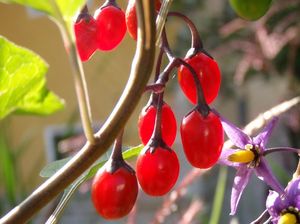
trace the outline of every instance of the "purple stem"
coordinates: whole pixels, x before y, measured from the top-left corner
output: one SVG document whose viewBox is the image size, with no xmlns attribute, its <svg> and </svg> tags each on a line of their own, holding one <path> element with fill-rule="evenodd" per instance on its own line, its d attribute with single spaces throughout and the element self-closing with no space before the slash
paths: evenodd
<svg viewBox="0 0 300 224">
<path fill-rule="evenodd" d="M 187 17 L 184 15 L 180 13 L 176 12 L 170 12 L 169 11 L 168 16 L 174 16 L 183 19 L 184 21 L 188 26 L 191 32 L 192 36 L 192 41 L 191 48 L 194 54 L 202 50 L 203 48 L 203 44 L 197 29 L 193 22 Z"/>
<path fill-rule="evenodd" d="M 262 155 L 265 156 L 272 153 L 277 152 L 294 152 L 299 154 L 300 153 L 300 149 L 293 148 L 289 147 L 277 147 L 273 148 L 269 148 L 265 151 L 264 151 Z"/>
<path fill-rule="evenodd" d="M 269 218 L 269 214 L 267 208 L 258 218 L 250 223 L 251 224 L 263 224 L 263 222 Z"/>
</svg>

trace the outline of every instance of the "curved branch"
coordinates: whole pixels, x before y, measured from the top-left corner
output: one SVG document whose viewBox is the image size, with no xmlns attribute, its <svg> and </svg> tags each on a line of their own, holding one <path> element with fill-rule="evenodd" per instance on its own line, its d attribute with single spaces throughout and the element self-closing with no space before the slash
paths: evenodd
<svg viewBox="0 0 300 224">
<path fill-rule="evenodd" d="M 146 85 L 150 77 L 153 66 L 155 51 L 155 34 L 154 11 L 153 1 L 143 0 L 136 2 L 137 8 L 139 31 L 136 53 L 133 61 L 129 79 L 123 93 L 113 111 L 103 126 L 96 134 L 94 144 L 87 142 L 85 146 L 73 157 L 71 161 L 34 191 L 31 195 L 0 220 L 0 224 L 9 224 L 24 223 L 28 220 L 43 207 L 53 199 L 77 178 L 96 161 L 99 157 L 105 153 L 114 140 L 129 118 L 139 101 Z"/>
</svg>

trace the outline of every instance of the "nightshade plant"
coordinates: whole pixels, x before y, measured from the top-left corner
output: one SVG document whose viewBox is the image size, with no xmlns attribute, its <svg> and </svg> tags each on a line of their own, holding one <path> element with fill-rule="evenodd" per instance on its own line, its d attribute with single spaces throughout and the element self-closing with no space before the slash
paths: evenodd
<svg viewBox="0 0 300 224">
<path fill-rule="evenodd" d="M 171 149 L 176 135 L 176 122 L 171 107 L 167 107 L 163 98 L 172 70 L 178 69 L 178 81 L 186 97 L 194 104 L 194 108 L 182 119 L 180 130 L 183 150 L 189 163 L 196 168 L 211 168 L 219 162 L 238 168 L 232 193 L 231 214 L 235 213 L 241 195 L 253 171 L 277 192 L 280 197 L 287 195 L 298 197 L 296 181 L 284 191 L 273 175 L 264 158 L 268 154 L 278 151 L 300 151 L 288 147 L 266 149 L 266 143 L 276 121 L 271 121 L 262 132 L 252 139 L 235 126 L 231 124 L 209 105 L 214 101 L 218 94 L 221 81 L 221 73 L 216 61 L 206 50 L 196 27 L 188 17 L 178 12 L 169 12 L 170 1 L 166 0 L 162 2 L 145 0 L 130 0 L 126 16 L 115 0 L 107 0 L 98 8 L 92 17 L 84 0 L 53 0 L 37 1 L 15 0 L 0 0 L 2 2 L 19 3 L 44 12 L 50 16 L 60 25 L 65 47 L 72 65 L 77 96 L 84 132 L 87 142 L 80 152 L 72 158 L 57 172 L 45 175 L 51 177 L 23 202 L 0 220 L 0 224 L 15 223 L 24 223 L 52 199 L 71 184 L 51 217 L 46 223 L 56 223 L 71 196 L 80 185 L 87 180 L 94 177 L 92 189 L 92 199 L 99 214 L 108 219 L 116 219 L 127 215 L 134 205 L 138 193 L 137 180 L 145 192 L 152 196 L 161 196 L 166 194 L 174 187 L 179 175 L 180 162 L 175 151 Z M 49 114 L 61 108 L 63 102 L 45 88 L 43 76 L 46 68 L 42 60 L 27 51 L 16 47 L 2 37 L 0 44 L 4 45 L 0 50 L 4 52 L 1 71 L 0 102 L 7 103 L 0 115 L 3 117 L 12 112 L 40 114 Z M 88 61 L 96 50 L 106 51 L 115 49 L 121 42 L 126 32 L 126 25 L 133 39 L 137 39 L 137 49 L 128 83 L 115 109 L 97 133 L 93 134 L 89 100 L 81 61 Z M 143 93 L 151 91 L 150 103 L 141 114 L 139 132 L 144 146 L 131 148 L 122 154 L 121 132 Z M 171 17 L 183 20 L 188 26 L 192 36 L 191 47 L 184 58 L 176 56 L 169 46 L 165 24 L 166 19 Z M 297 222 L 295 205 L 279 211 L 276 207 L 279 203 L 277 198 L 272 206 L 271 198 L 266 204 L 275 223 L 278 216 Z M 28 73 L 29 69 L 40 81 L 36 87 L 34 82 L 25 83 L 26 88 L 7 85 L 14 81 L 11 77 L 18 77 Z M 104 153 L 116 138 L 116 143 L 113 149 L 111 158 L 107 161 L 95 162 Z M 238 150 L 222 149 L 224 139 L 223 128 Z M 136 173 L 123 159 L 137 157 Z M 156 67 L 154 81 L 148 85 L 153 63 Z M 13 62 L 25 55 L 23 63 L 28 66 L 19 67 Z M 159 44 L 159 54 L 155 62 L 155 44 L 156 38 Z M 157 38 L 154 21 L 158 10 Z M 167 65 L 162 69 L 164 55 L 168 61 Z M 296 204 L 298 199 L 287 201 Z M 33 64 L 28 63 L 26 59 L 31 60 Z M 296 216 L 285 215 L 284 212 Z M 274 213 L 278 210 L 280 215 Z M 151 129 L 150 133 L 144 134 Z"/>
</svg>

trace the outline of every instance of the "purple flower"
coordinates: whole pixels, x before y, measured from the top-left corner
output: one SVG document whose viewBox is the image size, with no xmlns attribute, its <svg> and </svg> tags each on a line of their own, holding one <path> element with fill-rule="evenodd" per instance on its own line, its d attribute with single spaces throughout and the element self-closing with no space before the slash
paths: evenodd
<svg viewBox="0 0 300 224">
<path fill-rule="evenodd" d="M 285 190 L 285 194 L 281 195 L 274 191 L 270 191 L 266 202 L 266 206 L 269 213 L 271 217 L 272 222 L 276 224 L 281 224 L 286 223 L 293 224 L 300 223 L 300 178 L 290 182 Z"/>
<path fill-rule="evenodd" d="M 221 116 L 220 117 L 224 130 L 229 138 L 232 142 L 237 148 L 235 149 L 223 149 L 219 161 L 219 163 L 224 165 L 231 166 L 237 169 L 237 172 L 235 177 L 232 189 L 231 200 L 231 215 L 235 214 L 240 199 L 243 191 L 245 188 L 253 171 L 256 173 L 257 177 L 265 182 L 274 190 L 281 194 L 285 191 L 281 185 L 273 175 L 264 157 L 265 154 L 268 149 L 266 149 L 266 144 L 275 125 L 278 118 L 271 120 L 262 131 L 256 137 L 252 138 L 247 135 L 240 129 L 232 124 Z"/>
</svg>

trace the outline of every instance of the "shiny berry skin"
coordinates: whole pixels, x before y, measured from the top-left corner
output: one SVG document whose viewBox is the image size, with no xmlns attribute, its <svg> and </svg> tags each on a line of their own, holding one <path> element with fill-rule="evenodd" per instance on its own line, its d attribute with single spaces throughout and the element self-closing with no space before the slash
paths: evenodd
<svg viewBox="0 0 300 224">
<path fill-rule="evenodd" d="M 91 191 L 93 204 L 97 211 L 103 218 L 108 219 L 117 219 L 123 217 L 129 213 L 133 207 L 135 203 L 137 197 L 138 191 L 138 186 L 136 176 L 134 173 L 123 167 L 119 167 L 114 173 L 107 172 L 107 170 L 103 168 L 99 170 L 94 179 L 92 185 L 92 189 Z"/>
<path fill-rule="evenodd" d="M 179 172 L 179 167 L 180 167 L 178 158 L 176 154 L 173 150 L 169 150 L 159 147 L 158 147 L 151 153 L 148 147 L 145 147 L 142 151 L 137 160 L 136 165 L 136 170 L 138 181 L 141 187 L 146 194 L 153 196 L 161 196 L 169 192 L 176 182 L 178 178 Z"/>
<path fill-rule="evenodd" d="M 224 141 L 224 137 L 223 128 L 221 124 L 220 119 L 213 112 L 209 112 L 208 117 L 203 117 L 197 110 L 193 110 L 183 118 L 182 123 L 180 128 L 182 143 L 186 157 L 192 166 L 199 168 L 208 168 L 213 166 L 219 159 Z"/>
<path fill-rule="evenodd" d="M 220 87 L 221 79 L 220 71 L 218 65 L 215 60 L 200 52 L 191 58 L 185 59 L 185 61 L 193 67 L 197 74 L 200 81 L 206 102 L 209 104 L 215 99 L 218 93 Z M 195 105 L 197 100 L 196 88 L 193 77 L 190 72 L 186 67 L 181 65 L 178 71 L 178 80 L 182 90 L 188 99 Z"/>
<path fill-rule="evenodd" d="M 150 139 L 154 130 L 155 121 L 157 108 L 153 105 L 148 105 L 143 108 L 141 113 L 139 117 L 138 125 L 139 135 L 141 140 L 144 145 L 146 145 Z M 164 141 L 168 146 L 172 146 L 175 140 L 176 136 L 177 128 L 176 119 L 174 114 L 171 108 L 168 104 L 164 103 L 162 107 L 162 113 L 161 128 L 162 138 Z"/>
<path fill-rule="evenodd" d="M 96 22 L 92 16 L 86 15 L 86 17 L 82 18 L 78 21 L 76 21 L 73 27 L 74 29 L 75 37 L 76 41 L 76 45 L 81 61 L 87 61 L 97 49 L 97 26 Z"/>
<path fill-rule="evenodd" d="M 108 5 L 95 11 L 94 17 L 96 21 L 98 28 L 98 33 L 97 38 L 98 48 L 99 50 L 108 51 L 113 49 L 117 47 L 123 39 L 126 33 L 125 14 L 122 10 L 113 5 Z"/>
<path fill-rule="evenodd" d="M 137 40 L 137 20 L 136 9 L 135 4 L 136 0 L 129 0 L 126 10 L 125 14 L 126 20 L 126 24 L 129 35 L 135 40 Z M 160 10 L 161 4 L 160 0 L 155 0 L 155 8 L 157 12 Z"/>
</svg>

